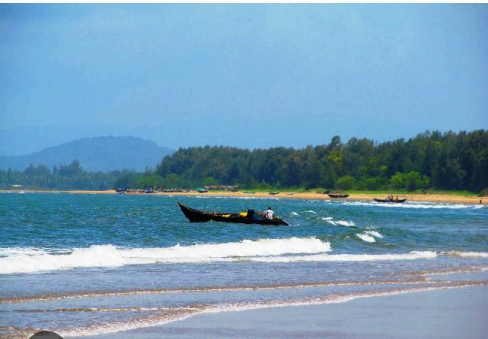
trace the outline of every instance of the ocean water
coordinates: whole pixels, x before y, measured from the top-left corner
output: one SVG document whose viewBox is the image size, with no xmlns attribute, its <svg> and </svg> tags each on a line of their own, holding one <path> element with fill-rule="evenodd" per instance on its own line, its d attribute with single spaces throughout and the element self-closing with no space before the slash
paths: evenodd
<svg viewBox="0 0 488 339">
<path fill-rule="evenodd" d="M 488 206 L 428 203 L 381 204 L 366 202 L 264 198 L 218 198 L 202 196 L 45 194 L 5 194 L 0 194 L 0 338 L 28 337 L 41 329 L 54 331 L 65 337 L 78 337 L 119 332 L 121 337 L 128 330 L 163 324 L 205 312 L 228 312 L 245 309 L 344 302 L 355 298 L 433 290 L 488 285 Z M 178 201 L 191 207 L 208 211 L 238 212 L 249 209 L 262 210 L 269 206 L 291 225 L 276 227 L 219 223 L 189 223 L 177 206 Z"/>
</svg>

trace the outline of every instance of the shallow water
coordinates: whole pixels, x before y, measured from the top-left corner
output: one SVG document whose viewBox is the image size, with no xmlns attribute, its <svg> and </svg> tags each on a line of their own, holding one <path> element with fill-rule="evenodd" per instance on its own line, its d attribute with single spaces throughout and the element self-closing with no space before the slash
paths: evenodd
<svg viewBox="0 0 488 339">
<path fill-rule="evenodd" d="M 280 305 L 303 305 L 341 301 L 359 295 L 379 295 L 488 284 L 488 208 L 484 206 L 423 203 L 383 204 L 364 202 L 254 198 L 181 197 L 144 195 L 0 194 L 0 337 L 28 336 L 40 329 L 49 329 L 68 337 L 115 332 L 165 323 L 203 312 L 258 308 Z M 289 223 L 288 227 L 214 223 L 189 223 L 177 206 L 177 200 L 198 210 L 231 212 L 263 209 L 268 206 Z"/>
</svg>

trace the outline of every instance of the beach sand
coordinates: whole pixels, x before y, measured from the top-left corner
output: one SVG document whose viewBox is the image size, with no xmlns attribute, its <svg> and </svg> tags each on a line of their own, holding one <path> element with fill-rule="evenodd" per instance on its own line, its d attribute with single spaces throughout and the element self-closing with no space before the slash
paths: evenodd
<svg viewBox="0 0 488 339">
<path fill-rule="evenodd" d="M 374 197 L 382 198 L 386 198 L 386 195 L 376 194 L 350 194 L 348 198 L 344 199 L 332 199 L 326 194 L 311 192 L 301 193 L 303 192 L 284 192 L 271 195 L 268 193 L 255 192 L 257 193 L 236 192 L 222 191 L 210 191 L 206 193 L 199 193 L 195 191 L 189 192 L 159 192 L 151 193 L 151 195 L 181 196 L 238 197 L 282 198 L 290 199 L 321 200 L 337 200 L 360 201 L 373 201 Z M 480 200 L 484 204 L 488 204 L 488 197 L 481 198 L 477 196 L 462 196 L 446 194 L 401 194 L 399 197 L 407 198 L 407 201 L 412 202 L 452 203 L 459 204 L 480 204 Z M 119 194 L 114 190 L 108 190 L 104 191 L 67 191 L 62 193 L 83 194 Z M 140 193 L 132 192 L 126 194 L 140 194 L 145 195 L 148 193 Z M 57 192 L 52 191 L 52 193 L 61 193 Z"/>
<path fill-rule="evenodd" d="M 96 338 L 112 339 L 119 338 L 200 338 L 204 339 L 217 338 L 368 338 L 394 338 L 398 339 L 431 338 L 458 339 L 458 338 L 485 339 L 488 332 L 488 286 L 483 286 L 469 287 L 363 298 L 340 303 L 304 306 L 293 306 L 241 311 L 202 314 L 183 320 L 164 325 L 98 336 Z"/>
</svg>

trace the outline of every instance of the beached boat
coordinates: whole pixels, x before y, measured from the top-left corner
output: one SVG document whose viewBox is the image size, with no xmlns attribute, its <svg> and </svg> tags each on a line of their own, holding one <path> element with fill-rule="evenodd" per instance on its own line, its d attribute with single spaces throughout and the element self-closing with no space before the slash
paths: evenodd
<svg viewBox="0 0 488 339">
<path fill-rule="evenodd" d="M 276 226 L 281 225 L 288 226 L 288 223 L 279 218 L 275 217 L 271 220 L 266 218 L 260 213 L 249 210 L 247 212 L 233 213 L 211 212 L 207 212 L 194 209 L 184 205 L 178 202 L 179 207 L 190 222 L 206 222 L 210 221 L 234 223 L 254 224 L 269 225 L 274 225 Z"/>
<path fill-rule="evenodd" d="M 331 198 L 345 198 L 349 197 L 349 194 L 342 193 L 336 192 L 332 192 L 334 193 L 328 193 L 328 196 Z"/>
<path fill-rule="evenodd" d="M 404 198 L 400 199 L 397 197 L 398 198 L 393 198 L 389 197 L 385 199 L 380 199 L 375 197 L 374 200 L 374 201 L 382 203 L 402 203 L 406 201 L 408 199 Z"/>
</svg>

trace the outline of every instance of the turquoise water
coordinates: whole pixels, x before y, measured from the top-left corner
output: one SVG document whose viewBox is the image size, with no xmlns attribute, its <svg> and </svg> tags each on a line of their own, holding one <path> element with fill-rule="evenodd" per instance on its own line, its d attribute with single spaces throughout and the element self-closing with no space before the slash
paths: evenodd
<svg viewBox="0 0 488 339">
<path fill-rule="evenodd" d="M 53 330 L 67 337 L 102 334 L 167 323 L 203 312 L 227 311 L 274 306 L 336 302 L 352 297 L 391 294 L 428 289 L 449 288 L 488 284 L 488 207 L 478 205 L 442 204 L 427 203 L 381 204 L 370 202 L 277 199 L 273 198 L 224 198 L 148 195 L 6 194 L 0 195 L 0 337 L 28 336 L 40 329 Z M 191 207 L 208 211 L 237 212 L 249 209 L 262 210 L 269 206 L 291 226 L 285 227 L 214 223 L 189 223 L 177 206 L 178 201 Z"/>
</svg>

